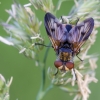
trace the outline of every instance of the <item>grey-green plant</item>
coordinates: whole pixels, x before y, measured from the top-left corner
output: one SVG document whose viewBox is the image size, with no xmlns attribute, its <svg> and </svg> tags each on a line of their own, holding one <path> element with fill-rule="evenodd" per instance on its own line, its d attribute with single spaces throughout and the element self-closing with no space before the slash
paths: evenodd
<svg viewBox="0 0 100 100">
<path fill-rule="evenodd" d="M 69 15 L 62 16 L 63 22 L 64 23 L 69 23 L 73 25 L 74 25 L 77 20 L 78 17 L 80 22 L 89 17 L 93 17 L 95 23 L 93 31 L 91 35 L 84 45 L 81 49 L 81 53 L 79 55 L 84 61 L 82 62 L 78 60 L 75 56 L 74 60 L 75 66 L 75 71 L 77 78 L 77 80 L 75 80 L 75 76 L 73 70 L 67 72 L 63 72 L 59 71 L 57 75 L 54 75 L 55 71 L 54 69 L 49 67 L 47 73 L 45 71 L 46 71 L 46 64 L 49 48 L 46 48 L 46 52 L 45 52 L 43 61 L 42 62 L 39 58 L 38 52 L 42 52 L 43 48 L 43 46 L 34 44 L 37 43 L 44 44 L 45 40 L 42 36 L 40 28 L 43 22 L 39 20 L 38 16 L 36 16 L 35 12 L 36 11 L 31 9 L 31 5 L 32 6 L 37 10 L 41 10 L 41 14 L 43 12 L 49 12 L 53 14 L 57 17 L 55 14 L 59 12 L 62 2 L 67 2 L 68 4 L 67 0 L 58 0 L 58 2 L 56 6 L 54 6 L 54 4 L 52 0 L 30 0 L 29 4 L 22 5 L 16 2 L 15 3 L 11 5 L 11 9 L 6 11 L 9 15 L 9 19 L 5 22 L 1 22 L 1 24 L 9 36 L 5 37 L 0 36 L 0 41 L 8 45 L 10 45 L 18 49 L 19 53 L 25 55 L 25 57 L 33 59 L 36 64 L 36 66 L 39 66 L 41 70 L 42 74 L 42 80 L 41 84 L 40 89 L 37 95 L 36 100 L 43 100 L 43 98 L 47 93 L 49 91 L 53 88 L 56 87 L 60 88 L 63 91 L 67 91 L 65 92 L 71 93 L 75 96 L 73 100 L 78 100 L 82 99 L 83 100 L 87 100 L 91 92 L 90 88 L 89 90 L 89 85 L 92 81 L 96 83 L 98 81 L 95 76 L 95 70 L 97 67 L 96 62 L 98 59 L 97 55 L 90 55 L 89 56 L 88 51 L 90 48 L 95 42 L 98 31 L 97 28 L 100 27 L 100 4 L 99 0 L 74 0 L 75 4 L 71 10 L 70 9 Z M 45 89 L 46 75 L 46 73 L 49 77 L 51 81 L 50 85 Z M 0 100 L 9 100 L 9 97 L 8 99 L 4 99 L 4 92 L 0 92 Z M 3 79 L 3 84 L 1 81 L 0 83 L 0 87 L 2 87 L 2 85 L 7 86 L 5 82 L 5 79 Z M 10 92 L 6 91 L 7 95 L 8 94 Z M 5 88 L 1 88 L 4 90 L 5 92 Z M 61 20 L 60 17 L 59 20 Z"/>
</svg>

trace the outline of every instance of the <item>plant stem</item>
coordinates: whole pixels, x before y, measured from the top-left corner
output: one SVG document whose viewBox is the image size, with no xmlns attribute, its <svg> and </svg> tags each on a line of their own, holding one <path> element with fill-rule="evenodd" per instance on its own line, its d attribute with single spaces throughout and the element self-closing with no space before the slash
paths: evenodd
<svg viewBox="0 0 100 100">
<path fill-rule="evenodd" d="M 42 76 L 42 80 L 40 89 L 37 96 L 36 100 L 41 100 L 48 91 L 53 87 L 51 83 L 50 85 L 45 91 L 44 88 L 45 84 L 46 80 L 45 81 L 46 77 L 45 72 L 46 62 L 49 50 L 49 47 L 46 49 L 46 50 L 43 61 L 43 65 L 44 64 L 41 68 L 42 75 L 40 76 Z M 49 43 L 49 46 L 50 46 L 51 43 Z"/>
<path fill-rule="evenodd" d="M 36 100 L 42 100 L 44 96 L 48 93 L 49 90 L 53 88 L 53 85 L 51 83 L 50 86 L 49 85 L 47 89 L 43 91 L 44 90 L 39 91 L 38 95 L 37 96 Z"/>
</svg>

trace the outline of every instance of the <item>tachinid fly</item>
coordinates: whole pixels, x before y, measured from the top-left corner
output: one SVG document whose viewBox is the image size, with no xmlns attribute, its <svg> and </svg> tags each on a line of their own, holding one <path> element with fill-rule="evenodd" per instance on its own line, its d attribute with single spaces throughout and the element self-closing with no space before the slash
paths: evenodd
<svg viewBox="0 0 100 100">
<path fill-rule="evenodd" d="M 73 59 L 74 56 L 79 54 L 81 46 L 82 46 L 89 37 L 92 32 L 92 31 L 94 27 L 94 22 L 93 18 L 89 18 L 80 23 L 73 26 L 74 25 L 60 23 L 58 19 L 55 16 L 48 12 L 48 13 L 45 14 L 44 21 L 45 27 L 49 38 L 52 44 L 52 46 L 54 49 L 57 55 L 57 58 L 55 62 L 54 63 L 55 67 L 61 70 L 66 71 L 70 70 L 70 69 L 74 68 L 74 64 Z"/>
</svg>

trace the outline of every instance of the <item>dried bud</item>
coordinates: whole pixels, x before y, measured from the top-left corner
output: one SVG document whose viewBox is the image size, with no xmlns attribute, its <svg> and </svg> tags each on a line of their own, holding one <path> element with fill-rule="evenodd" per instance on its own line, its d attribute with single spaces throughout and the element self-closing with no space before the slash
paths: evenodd
<svg viewBox="0 0 100 100">
<path fill-rule="evenodd" d="M 25 7 L 17 3 L 15 3 L 12 5 L 12 9 L 8 10 L 6 10 L 7 12 L 10 16 L 8 20 L 7 19 L 7 23 L 2 22 L 2 25 L 7 33 L 9 34 L 9 37 L 5 37 L 7 38 L 5 39 L 1 37 L 0 36 L 0 41 L 1 41 L 9 45 L 13 44 L 13 46 L 19 50 L 19 53 L 23 53 L 26 56 L 32 59 L 38 59 L 36 55 L 38 54 L 38 50 L 39 51 L 44 47 L 40 45 L 35 45 L 35 43 L 38 43 L 43 44 L 43 40 L 44 41 L 40 34 L 40 31 L 41 21 L 39 21 L 35 14 L 36 13 L 33 13 L 31 9 L 29 7 Z"/>
<path fill-rule="evenodd" d="M 5 78 L 0 74 L 0 100 L 9 100 L 9 92 L 10 86 L 12 82 L 12 78 L 11 77 L 10 81 L 6 82 Z"/>
<path fill-rule="evenodd" d="M 53 12 L 54 8 L 54 6 L 52 0 L 30 0 L 31 4 L 36 8 L 34 9 L 40 9 L 46 12 Z"/>
</svg>

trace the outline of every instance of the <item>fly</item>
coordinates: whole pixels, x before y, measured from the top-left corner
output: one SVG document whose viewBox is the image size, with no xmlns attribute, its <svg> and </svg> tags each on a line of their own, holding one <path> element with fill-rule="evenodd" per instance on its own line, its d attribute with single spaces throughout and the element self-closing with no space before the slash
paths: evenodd
<svg viewBox="0 0 100 100">
<path fill-rule="evenodd" d="M 47 32 L 47 34 L 52 44 L 52 46 L 57 55 L 57 58 L 55 62 L 54 63 L 54 64 L 56 68 L 61 70 L 66 71 L 70 70 L 74 68 L 74 63 L 73 59 L 75 55 L 76 56 L 80 53 L 80 49 L 82 46 L 86 41 L 89 37 L 92 32 L 92 31 L 94 27 L 94 19 L 92 18 L 88 18 L 86 19 L 82 22 L 74 26 L 73 26 L 70 24 L 66 24 L 60 23 L 60 22 L 55 16 L 48 12 L 48 13 L 45 14 L 44 21 L 45 28 Z"/>
</svg>

